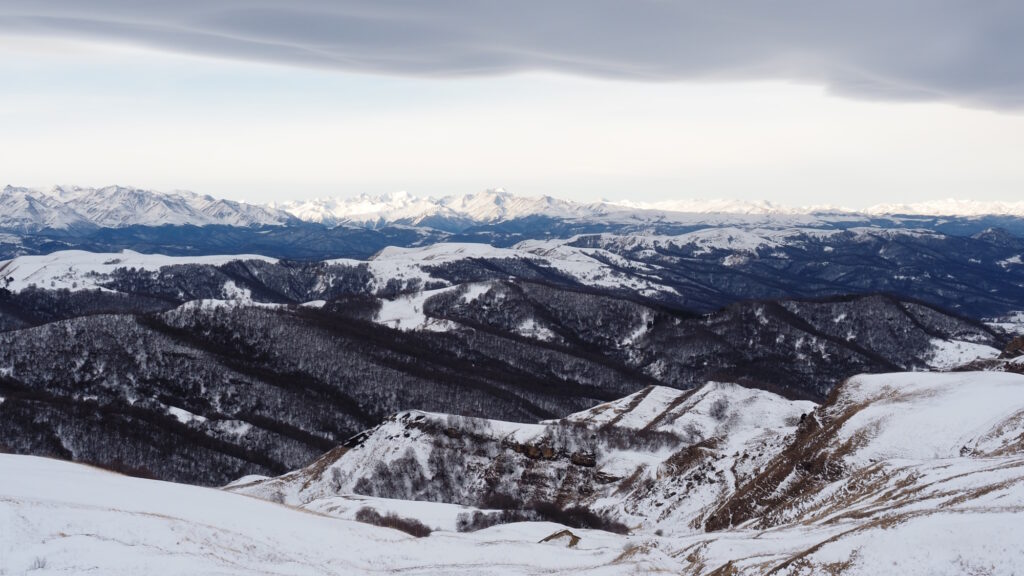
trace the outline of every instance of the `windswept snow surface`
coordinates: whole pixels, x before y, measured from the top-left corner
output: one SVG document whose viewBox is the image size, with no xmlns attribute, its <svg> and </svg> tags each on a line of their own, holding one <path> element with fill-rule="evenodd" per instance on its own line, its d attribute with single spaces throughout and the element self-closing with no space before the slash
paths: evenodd
<svg viewBox="0 0 1024 576">
<path fill-rule="evenodd" d="M 954 458 L 967 453 L 987 454 L 1000 452 L 1009 445 L 1024 440 L 1024 415 L 1024 375 L 999 372 L 955 372 L 939 374 L 900 373 L 872 376 L 856 376 L 841 387 L 836 406 L 863 406 L 845 422 L 840 430 L 839 440 L 863 439 L 844 457 L 860 466 L 879 460 L 921 460 Z"/>
<path fill-rule="evenodd" d="M 615 562 L 630 540 L 595 531 L 577 531 L 584 539 L 574 548 L 538 542 L 565 527 L 548 523 L 505 526 L 471 534 L 437 533 L 421 540 L 396 531 L 313 513 L 223 491 L 121 476 L 85 466 L 28 456 L 0 455 L 0 574 L 93 574 L 116 575 L 349 575 L 397 572 L 421 575 L 466 574 L 572 574 L 591 571 L 603 574 L 628 574 L 679 567 L 677 561 L 662 556 Z"/>
</svg>

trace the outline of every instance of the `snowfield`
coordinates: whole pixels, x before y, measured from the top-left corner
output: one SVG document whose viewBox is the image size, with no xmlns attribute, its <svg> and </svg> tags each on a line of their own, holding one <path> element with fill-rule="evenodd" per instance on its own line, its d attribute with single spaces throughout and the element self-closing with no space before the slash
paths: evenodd
<svg viewBox="0 0 1024 576">
<path fill-rule="evenodd" d="M 468 535 L 437 533 L 421 540 L 394 530 L 333 518 L 224 491 L 125 477 L 85 466 L 26 456 L 0 455 L 0 572 L 8 574 L 67 574 L 94 573 L 108 575 L 333 575 L 377 574 L 395 571 L 411 574 L 489 574 L 576 573 L 596 569 L 605 574 L 630 574 L 644 571 L 649 561 L 640 559 L 614 563 L 630 541 L 599 532 L 581 531 L 582 543 L 571 549 L 560 543 L 538 543 L 564 527 L 545 523 L 505 526 Z"/>
<path fill-rule="evenodd" d="M 932 355 L 927 361 L 929 366 L 937 370 L 948 370 L 979 359 L 993 359 L 999 356 L 1000 350 L 986 345 L 964 341 L 932 339 Z"/>
<path fill-rule="evenodd" d="M 1006 575 L 1024 573 L 1024 550 L 1019 537 L 1024 511 L 1024 375 L 966 371 L 946 374 L 902 373 L 852 377 L 826 404 L 819 407 L 728 384 L 714 382 L 690 393 L 655 387 L 572 416 L 569 420 L 595 430 L 612 426 L 636 433 L 650 429 L 689 434 L 707 457 L 695 466 L 722 472 L 713 483 L 679 486 L 671 497 L 659 489 L 690 473 L 684 462 L 661 466 L 646 494 L 628 487 L 600 498 L 598 506 L 617 511 L 632 527 L 629 535 L 565 527 L 551 522 L 512 523 L 466 533 L 452 531 L 459 515 L 474 508 L 443 502 L 407 501 L 346 493 L 349 483 L 331 471 L 342 467 L 354 471 L 409 451 L 430 460 L 432 420 L 444 422 L 450 438 L 464 438 L 469 430 L 529 445 L 551 430 L 552 422 L 531 425 L 458 419 L 422 412 L 404 412 L 371 432 L 360 445 L 278 479 L 244 478 L 222 491 L 126 477 L 84 466 L 28 456 L 0 455 L 0 572 L 14 574 L 289 574 L 687 574 Z M 438 530 L 424 538 L 350 521 L 363 506 L 421 520 Z M 661 456 L 661 447 L 598 451 L 596 467 L 621 467 L 624 459 L 646 467 Z M 274 503 L 238 492 L 273 498 Z"/>
</svg>

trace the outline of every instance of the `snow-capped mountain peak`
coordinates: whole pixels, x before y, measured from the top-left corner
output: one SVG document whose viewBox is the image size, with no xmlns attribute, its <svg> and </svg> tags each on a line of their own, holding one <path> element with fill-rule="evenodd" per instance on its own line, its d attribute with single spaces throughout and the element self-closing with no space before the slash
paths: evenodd
<svg viewBox="0 0 1024 576">
<path fill-rule="evenodd" d="M 348 224 L 360 226 L 374 226 L 388 224 L 413 225 L 433 225 L 443 222 L 458 224 L 486 223 L 538 215 L 557 217 L 580 217 L 589 213 L 585 205 L 556 199 L 550 196 L 530 197 L 515 195 L 501 188 L 475 193 L 437 197 L 420 197 L 404 191 L 375 196 L 365 194 L 350 198 L 321 198 L 305 201 L 293 201 L 275 205 L 301 219 L 331 225 Z"/>
<path fill-rule="evenodd" d="M 46 190 L 7 186 L 0 193 L 0 229 L 28 232 L 98 228 L 118 228 L 132 226 L 191 225 L 201 226 L 212 225 L 245 226 L 281 225 L 297 222 L 295 218 L 287 213 L 271 208 L 182 191 L 170 193 L 163 193 L 131 187 L 114 185 L 98 188 L 71 186 L 56 186 Z"/>
</svg>

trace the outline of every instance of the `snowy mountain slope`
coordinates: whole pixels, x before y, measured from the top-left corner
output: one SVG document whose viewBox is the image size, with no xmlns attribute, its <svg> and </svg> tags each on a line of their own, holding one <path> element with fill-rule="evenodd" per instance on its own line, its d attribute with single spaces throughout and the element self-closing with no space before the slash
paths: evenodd
<svg viewBox="0 0 1024 576">
<path fill-rule="evenodd" d="M 0 229 L 17 233 L 32 232 L 45 229 L 63 230 L 68 229 L 88 229 L 94 227 L 93 223 L 54 197 L 28 189 L 6 186 L 0 193 Z"/>
<path fill-rule="evenodd" d="M 438 267 L 457 266 L 464 262 L 483 261 L 518 261 L 548 268 L 582 285 L 627 291 L 647 296 L 659 294 L 673 294 L 675 289 L 659 284 L 656 278 L 647 279 L 646 274 L 651 268 L 640 263 L 631 262 L 604 250 L 577 247 L 561 244 L 552 246 L 530 242 L 510 248 L 495 248 L 484 244 L 466 243 L 439 243 L 420 248 L 386 248 L 373 257 L 368 263 L 375 277 L 382 282 L 392 278 L 418 277 L 425 282 L 443 280 L 443 275 L 435 273 Z"/>
<path fill-rule="evenodd" d="M 439 209 L 434 203 L 427 199 L 418 198 L 404 192 L 399 192 L 377 197 L 366 195 L 350 198 L 320 198 L 304 201 L 291 201 L 270 204 L 275 208 L 292 214 L 301 220 L 329 225 L 337 225 L 347 222 L 370 224 L 389 218 L 395 220 L 412 220 L 436 213 Z"/>
<path fill-rule="evenodd" d="M 1019 573 L 1024 565 L 1024 554 L 1018 544 L 1015 525 L 1023 519 L 1020 510 L 1008 506 L 974 510 L 941 510 L 908 516 L 896 522 L 852 521 L 831 524 L 791 525 L 763 530 L 730 530 L 679 538 L 673 546 L 674 554 L 687 559 L 689 563 L 679 574 L 696 575 L 728 574 L 758 576 L 773 574 L 812 576 L 823 574 L 869 576 L 884 574 L 903 574 L 925 576 L 961 576 L 965 574 L 1013 575 Z"/>
<path fill-rule="evenodd" d="M 389 572 L 416 574 L 741 574 L 745 575 L 1016 574 L 1024 570 L 1024 553 L 1018 534 L 1024 511 L 1024 376 L 975 372 L 950 374 L 905 373 L 853 377 L 824 405 L 814 408 L 727 384 L 711 384 L 690 394 L 656 387 L 572 416 L 575 423 L 525 425 L 454 418 L 414 411 L 400 414 L 306 469 L 274 479 L 247 478 L 221 491 L 124 477 L 83 466 L 30 457 L 0 455 L 0 570 L 10 573 L 213 574 L 363 574 Z M 337 470 L 352 464 L 372 469 L 374 456 L 392 464 L 394 490 L 416 488 L 415 466 L 435 466 L 446 475 L 428 481 L 457 490 L 481 477 L 528 492 L 553 478 L 575 499 L 629 521 L 632 534 L 619 535 L 543 522 L 512 523 L 461 534 L 450 529 L 469 510 L 448 504 L 351 495 L 342 490 L 356 480 Z M 348 521 L 363 506 L 423 520 L 442 529 L 422 538 Z M 662 461 L 649 479 L 613 479 L 595 487 L 601 499 L 578 492 L 580 470 L 613 469 L 617 458 L 640 468 Z M 690 436 L 691 449 L 675 453 L 663 443 L 621 444 L 653 431 Z M 594 459 L 563 463 L 561 448 L 599 436 Z M 495 477 L 492 464 L 503 450 L 513 452 Z M 241 492 L 286 503 L 282 505 L 231 493 Z"/>
<path fill-rule="evenodd" d="M 660 528 L 669 532 L 690 531 L 689 526 L 700 523 L 702 510 L 732 494 L 736 486 L 785 447 L 785 437 L 794 431 L 800 416 L 815 407 L 808 401 L 788 401 L 771 393 L 723 383 L 710 383 L 692 392 L 653 386 L 631 396 L 555 421 L 533 425 L 453 417 L 416 411 L 400 413 L 352 444 L 347 451 L 334 451 L 306 469 L 277 478 L 230 486 L 231 490 L 308 507 L 323 499 L 358 494 L 486 507 L 500 495 L 518 500 L 520 505 L 549 501 L 564 507 L 585 506 L 601 514 L 609 514 L 633 528 Z M 672 497 L 689 492 L 687 500 Z"/>
<path fill-rule="evenodd" d="M 126 477 L 79 465 L 31 457 L 0 455 L 0 571 L 11 574 L 72 574 L 93 572 L 112 576 L 157 575 L 354 575 L 399 571 L 405 574 L 432 575 L 455 574 L 569 574 L 595 570 L 602 574 L 631 574 L 652 569 L 677 569 L 680 564 L 660 554 L 619 559 L 631 541 L 601 532 L 577 530 L 582 540 L 570 549 L 563 543 L 538 543 L 544 538 L 565 528 L 556 524 L 540 523 L 500 527 L 472 534 L 438 533 L 419 539 L 394 530 L 329 517 L 216 490 Z"/>
<path fill-rule="evenodd" d="M 710 529 L 738 526 L 768 527 L 797 522 L 814 524 L 866 518 L 891 523 L 936 510 L 994 507 L 1009 511 L 1024 511 L 1024 494 L 1017 489 L 1024 479 L 1024 375 L 995 372 L 962 372 L 945 374 L 901 373 L 854 377 L 838 388 L 829 402 L 807 417 L 784 456 L 774 462 L 711 515 L 705 526 Z"/>
<path fill-rule="evenodd" d="M 114 575 L 154 574 L 283 575 L 378 574 L 383 571 L 417 575 L 450 574 L 619 574 L 668 573 L 692 575 L 731 574 L 835 574 L 863 576 L 891 573 L 951 576 L 967 573 L 1016 574 L 1024 567 L 1024 555 L 1017 541 L 1021 512 L 999 508 L 937 511 L 890 524 L 790 526 L 762 531 L 735 530 L 670 537 L 643 532 L 628 536 L 571 528 L 569 533 L 580 538 L 574 547 L 561 540 L 540 542 L 566 529 L 558 524 L 535 522 L 502 525 L 471 533 L 436 532 L 425 538 L 415 539 L 400 532 L 329 517 L 219 491 L 118 476 L 82 466 L 29 457 L 0 455 L 0 512 L 6 537 L 0 543 L 0 569 L 12 574 L 100 573 Z M 420 504 L 396 502 L 391 505 L 404 513 Z"/>
<path fill-rule="evenodd" d="M 309 506 L 370 487 L 390 489 L 410 498 L 409 487 L 428 486 L 423 495 L 437 496 L 436 484 L 452 487 L 449 498 L 465 498 L 465 485 L 508 484 L 518 496 L 534 493 L 546 482 L 561 483 L 561 505 L 579 503 L 627 523 L 639 539 L 637 557 L 654 550 L 682 561 L 681 574 L 873 574 L 898 572 L 912 574 L 1014 574 L 1024 568 L 1024 550 L 1016 542 L 1015 524 L 1024 518 L 1024 375 L 973 372 L 949 374 L 905 373 L 855 377 L 842 386 L 828 403 L 812 410 L 766 393 L 713 383 L 688 394 L 655 387 L 567 418 L 599 436 L 611 429 L 629 430 L 636 436 L 653 431 L 671 432 L 690 445 L 666 458 L 657 444 L 620 449 L 606 443 L 593 453 L 593 463 L 563 465 L 559 441 L 567 443 L 573 429 L 551 423 L 530 426 L 462 420 L 418 412 L 403 413 L 305 470 L 233 486 L 232 490 Z M 597 470 L 604 484 L 588 495 L 578 469 Z M 375 461 L 389 463 L 396 475 L 385 482 Z M 657 471 L 647 476 L 621 477 L 630 468 Z M 424 484 L 417 479 L 424 470 L 436 471 Z M 520 458 L 505 458 L 500 450 L 513 450 Z"/>
<path fill-rule="evenodd" d="M 263 226 L 278 226 L 297 223 L 297 219 L 283 212 L 266 207 L 215 198 L 187 192 L 163 193 L 117 186 L 99 188 L 57 187 L 47 190 L 39 190 L 7 186 L 0 194 L 0 229 L 33 232 L 45 230 L 70 230 L 93 228 L 119 228 L 132 226 L 193 225 L 199 226 L 220 225 L 244 227 Z"/>
<path fill-rule="evenodd" d="M 988 345 L 958 340 L 933 339 L 932 344 L 932 352 L 926 361 L 930 367 L 937 370 L 950 370 L 978 360 L 996 359 L 1002 351 L 994 347 Z"/>
<path fill-rule="evenodd" d="M 454 417 L 414 411 L 401 413 L 305 469 L 274 478 L 233 485 L 228 489 L 297 505 L 354 493 L 374 492 L 374 496 L 480 505 L 490 491 L 516 495 L 521 504 L 535 496 L 564 505 L 582 505 L 624 521 L 635 530 L 659 530 L 678 535 L 733 526 L 773 527 L 791 524 L 825 524 L 862 515 L 902 515 L 936 508 L 989 507 L 994 501 L 1007 510 L 1024 511 L 1024 494 L 1013 486 L 1024 479 L 1024 375 L 969 372 L 946 374 L 904 373 L 854 377 L 824 406 L 785 400 L 771 393 L 714 382 L 690 392 L 654 387 L 557 421 L 530 425 Z"/>
</svg>

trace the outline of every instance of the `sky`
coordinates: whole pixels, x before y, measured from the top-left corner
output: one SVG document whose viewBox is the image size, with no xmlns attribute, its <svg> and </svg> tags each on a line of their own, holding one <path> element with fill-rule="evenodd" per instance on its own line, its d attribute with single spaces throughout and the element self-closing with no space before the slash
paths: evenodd
<svg viewBox="0 0 1024 576">
<path fill-rule="evenodd" d="M 857 208 L 879 203 L 950 198 L 1011 201 L 1024 196 L 1024 36 L 1013 27 L 1024 18 L 1019 2 L 874 1 L 853 3 L 789 2 L 712 3 L 665 0 L 456 1 L 246 0 L 147 2 L 123 0 L 4 0 L 0 7 L 0 185 L 129 185 L 165 191 L 181 189 L 256 202 L 406 191 L 423 196 L 462 194 L 498 187 L 524 195 L 548 194 L 574 200 L 764 199 L 787 205 L 836 205 Z"/>
</svg>

